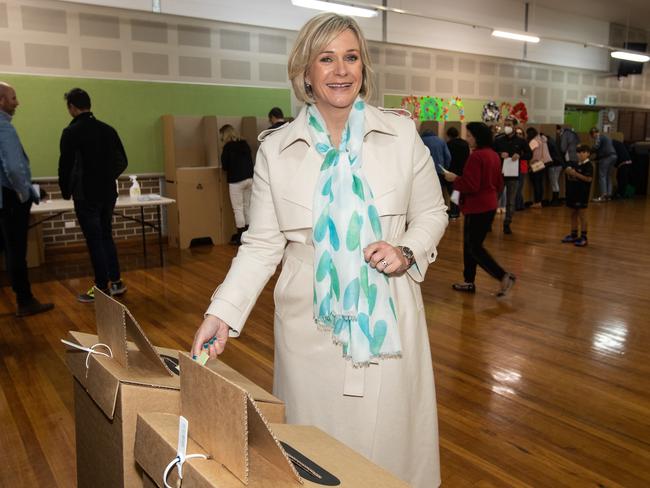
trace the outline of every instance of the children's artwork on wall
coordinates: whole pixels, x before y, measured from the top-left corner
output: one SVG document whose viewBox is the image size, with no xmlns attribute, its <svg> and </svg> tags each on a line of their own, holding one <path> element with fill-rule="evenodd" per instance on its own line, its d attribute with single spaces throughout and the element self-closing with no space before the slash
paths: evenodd
<svg viewBox="0 0 650 488">
<path fill-rule="evenodd" d="M 483 122 L 498 122 L 501 116 L 500 110 L 495 101 L 490 101 L 483 106 L 482 117 Z"/>
<path fill-rule="evenodd" d="M 401 108 L 408 110 L 411 114 L 411 119 L 418 120 L 420 116 L 420 112 L 421 108 L 420 103 L 420 97 L 411 96 L 402 98 L 401 104 Z"/>
<path fill-rule="evenodd" d="M 454 107 L 458 110 L 460 121 L 465 121 L 464 105 L 460 97 L 454 97 L 446 103 L 444 98 L 438 97 L 423 96 L 423 97 L 408 96 L 402 98 L 401 107 L 411 112 L 413 119 L 423 121 L 439 121 L 448 120 L 449 116 L 450 107 Z"/>
<path fill-rule="evenodd" d="M 440 97 L 422 96 L 418 97 L 411 95 L 398 98 L 393 102 L 396 107 L 398 103 L 401 108 L 410 112 L 412 119 L 422 121 L 446 121 L 450 119 L 466 122 L 465 106 L 461 97 L 456 96 L 446 100 Z M 512 106 L 509 102 L 503 101 L 498 105 L 496 101 L 492 100 L 484 104 L 478 100 L 470 100 L 470 115 L 476 121 L 480 112 L 482 121 L 487 123 L 500 121 L 509 116 L 515 117 L 521 123 L 526 123 L 528 119 L 527 107 L 524 102 L 519 102 Z M 458 118 L 451 112 L 452 108 L 457 110 Z"/>
<path fill-rule="evenodd" d="M 520 124 L 525 124 L 528 120 L 528 115 L 526 105 L 521 101 L 516 104 L 511 108 L 510 115 L 516 118 Z"/>
<path fill-rule="evenodd" d="M 444 103 L 444 99 L 437 97 L 427 97 L 420 97 L 420 108 L 421 108 L 419 120 L 424 121 L 428 120 L 435 121 L 441 121 L 446 119 L 448 108 Z"/>
<path fill-rule="evenodd" d="M 511 115 L 512 106 L 510 103 L 503 101 L 499 106 L 499 111 L 501 119 L 505 119 Z"/>
<path fill-rule="evenodd" d="M 448 105 L 451 107 L 456 107 L 459 113 L 459 117 L 461 122 L 465 122 L 465 116 L 464 105 L 461 98 L 459 97 L 455 97 L 451 99 L 450 98 Z M 449 119 L 448 118 L 448 111 L 447 113 L 447 117 L 446 115 L 445 120 Z"/>
</svg>

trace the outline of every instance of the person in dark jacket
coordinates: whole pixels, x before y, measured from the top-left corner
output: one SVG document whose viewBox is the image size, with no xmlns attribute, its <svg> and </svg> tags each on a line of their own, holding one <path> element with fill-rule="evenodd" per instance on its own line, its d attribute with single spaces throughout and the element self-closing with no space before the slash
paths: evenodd
<svg viewBox="0 0 650 488">
<path fill-rule="evenodd" d="M 617 157 L 616 168 L 617 166 L 617 189 L 616 196 L 620 198 L 625 198 L 634 194 L 634 188 L 630 182 L 630 171 L 632 167 L 632 162 L 630 154 L 625 144 L 622 142 L 612 138 L 612 143 L 616 151 Z"/>
<path fill-rule="evenodd" d="M 492 135 L 490 129 L 485 123 L 472 122 L 467 125 L 467 140 L 473 151 L 466 163 L 462 177 L 451 172 L 445 173 L 445 178 L 453 183 L 454 189 L 460 192 L 460 208 L 465 217 L 464 226 L 464 282 L 452 284 L 453 289 L 457 291 L 475 293 L 475 279 L 477 266 L 481 267 L 491 276 L 500 281 L 500 288 L 496 296 L 501 297 L 506 295 L 515 283 L 515 276 L 502 268 L 483 246 L 484 239 L 491 228 L 497 208 L 497 196 L 503 190 L 504 182 L 501 170 L 501 161 L 499 156 L 492 148 Z"/>
<path fill-rule="evenodd" d="M 85 293 L 81 294 L 76 298 L 82 303 L 93 303 L 95 288 L 114 296 L 126 293 L 126 287 L 121 279 L 118 257 L 112 234 L 112 219 L 117 196 L 116 180 L 127 167 L 128 161 L 124 148 L 116 130 L 109 125 L 96 119 L 91 110 L 91 102 L 89 94 L 81 88 L 74 88 L 64 95 L 69 113 L 73 118 L 69 126 L 64 129 L 60 139 L 59 184 L 64 199 L 73 199 L 76 216 L 85 238 L 94 271 L 94 285 Z"/>
<path fill-rule="evenodd" d="M 271 125 L 268 129 L 275 129 L 282 126 L 286 123 L 283 112 L 279 107 L 273 107 L 270 111 L 268 115 L 269 122 Z"/>
<path fill-rule="evenodd" d="M 532 154 L 528 142 L 515 134 L 514 127 L 518 122 L 512 117 L 508 117 L 504 123 L 503 134 L 496 137 L 494 141 L 494 149 L 501 158 L 504 172 L 505 189 L 507 198 L 506 213 L 503 230 L 505 234 L 511 234 L 511 224 L 513 216 L 519 175 L 519 159 L 530 161 Z M 511 160 L 513 171 L 506 173 L 508 170 L 507 160 Z"/>
<path fill-rule="evenodd" d="M 462 176 L 464 166 L 470 154 L 470 149 L 467 141 L 459 137 L 459 131 L 454 127 L 450 127 L 447 131 L 447 146 L 451 157 L 451 161 L 449 171 L 459 176 Z M 451 220 L 459 217 L 460 213 L 459 207 L 452 201 L 450 201 L 450 207 L 449 216 Z"/>
<path fill-rule="evenodd" d="M 231 237 L 230 244 L 235 245 L 241 244 L 241 237 L 248 227 L 250 202 L 252 191 L 254 165 L 250 147 L 246 141 L 241 139 L 232 125 L 226 124 L 219 129 L 222 142 L 224 144 L 221 156 L 222 167 L 226 172 L 231 202 L 234 214 L 237 231 Z"/>
</svg>

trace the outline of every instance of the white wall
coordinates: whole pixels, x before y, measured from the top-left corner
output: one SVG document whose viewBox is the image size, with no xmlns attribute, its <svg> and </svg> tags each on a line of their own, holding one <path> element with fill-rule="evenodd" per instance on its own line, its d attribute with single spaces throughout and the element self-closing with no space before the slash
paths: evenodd
<svg viewBox="0 0 650 488">
<path fill-rule="evenodd" d="M 475 28 L 430 19 L 391 13 L 389 17 L 388 42 L 522 60 L 524 59 L 523 43 L 493 38 L 490 31 L 482 28 Z M 437 1 L 434 8 L 429 0 L 389 0 L 389 6 L 424 13 L 434 17 L 458 19 L 479 25 L 523 31 L 525 14 L 524 3 L 517 0 L 455 0 L 446 4 Z M 581 16 L 537 7 L 532 6 L 529 15 L 529 31 L 538 35 L 604 44 L 609 42 L 609 23 Z M 609 57 L 606 50 L 594 48 L 586 48 L 578 44 L 542 40 L 539 44 L 528 44 L 526 60 L 558 65 L 600 70 L 609 70 Z"/>
<path fill-rule="evenodd" d="M 537 45 L 529 45 L 526 59 L 522 43 L 492 38 L 489 30 L 407 15 L 388 13 L 387 41 L 393 43 L 493 56 L 604 71 L 609 69 L 608 52 L 595 48 L 585 48 L 578 44 L 544 41 Z M 162 13 L 288 30 L 298 30 L 316 11 L 292 6 L 290 0 L 160 0 Z M 425 14 L 429 16 L 456 19 L 484 26 L 524 31 L 525 10 L 522 0 L 455 0 L 451 2 L 433 2 L 429 0 L 389 0 L 387 6 Z M 607 22 L 536 6 L 532 1 L 529 16 L 529 31 L 542 35 L 605 44 L 609 42 L 609 26 Z M 152 0 L 66 0 L 72 2 L 151 11 Z M 375 18 L 358 20 L 368 39 L 382 41 L 382 15 Z"/>
<path fill-rule="evenodd" d="M 593 19 L 587 17 L 564 13 L 540 7 L 532 7 L 529 17 L 530 21 L 529 28 L 530 32 L 538 32 L 551 37 L 570 39 L 580 42 L 589 42 L 608 45 L 610 27 L 607 22 Z M 528 46 L 529 60 L 537 62 L 608 71 L 610 66 L 610 59 L 609 52 L 603 49 L 590 47 L 585 48 L 583 44 L 574 44 L 563 42 L 543 41 L 539 44 Z"/>
<path fill-rule="evenodd" d="M 290 0 L 161 0 L 161 13 L 190 17 L 281 29 L 293 30 L 298 31 L 307 20 L 316 15 L 317 11 L 293 6 Z M 69 2 L 107 6 L 146 11 L 151 12 L 152 0 L 64 0 Z M 382 25 L 381 16 L 371 19 L 357 19 L 368 39 L 375 40 L 382 40 Z"/>
</svg>

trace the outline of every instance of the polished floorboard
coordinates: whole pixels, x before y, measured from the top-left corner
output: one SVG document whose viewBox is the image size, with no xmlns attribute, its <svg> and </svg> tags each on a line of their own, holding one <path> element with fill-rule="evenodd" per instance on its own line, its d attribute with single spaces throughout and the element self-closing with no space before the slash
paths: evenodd
<svg viewBox="0 0 650 488">
<path fill-rule="evenodd" d="M 515 214 L 512 236 L 502 235 L 499 215 L 485 245 L 497 260 L 518 278 L 511 297 L 500 301 L 493 296 L 498 284 L 479 269 L 476 295 L 454 293 L 449 284 L 462 279 L 462 220 L 451 222 L 439 249 L 439 260 L 430 267 L 423 289 L 436 382 L 443 487 L 650 487 L 650 202 L 648 198 L 591 205 L 589 244 L 585 249 L 559 243 L 570 227 L 566 208 L 529 209 Z M 84 252 L 49 255 L 48 264 L 32 272 L 34 293 L 42 300 L 53 300 L 57 307 L 50 313 L 22 319 L 14 318 L 14 296 L 4 279 L 0 294 L 0 487 L 71 487 L 75 485 L 74 428 L 71 378 L 63 362 L 64 349 L 60 341 L 69 329 L 94 332 L 94 307 L 76 302 L 75 295 L 90 286 L 90 270 Z M 120 249 L 128 292 L 122 299 L 142 325 L 154 344 L 187 350 L 214 287 L 224 276 L 235 250 L 228 246 L 199 246 L 188 251 L 166 250 L 166 266 L 158 268 L 155 255 L 145 264 L 137 246 Z M 240 339 L 230 341 L 222 359 L 270 391 L 273 367 L 273 280 L 263 292 Z"/>
</svg>

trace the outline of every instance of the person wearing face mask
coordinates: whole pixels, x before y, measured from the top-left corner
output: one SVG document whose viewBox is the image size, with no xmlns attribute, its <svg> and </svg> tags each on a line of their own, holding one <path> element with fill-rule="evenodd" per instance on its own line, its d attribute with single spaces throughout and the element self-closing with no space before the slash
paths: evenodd
<svg viewBox="0 0 650 488">
<path fill-rule="evenodd" d="M 288 72 L 296 97 L 306 104 L 294 120 L 277 129 L 263 132 L 254 170 L 249 227 L 223 283 L 216 290 L 201 326 L 195 335 L 191 353 L 198 355 L 205 345 L 212 358 L 222 353 L 229 337 L 238 337 L 260 293 L 282 260 L 282 269 L 274 291 L 274 394 L 285 402 L 287 423 L 315 425 L 416 488 L 431 488 L 440 485 L 437 423 L 434 382 L 425 312 L 419 285 L 437 254 L 436 248 L 448 224 L 446 208 L 430 152 L 419 137 L 412 119 L 393 111 L 378 109 L 367 104 L 372 92 L 372 72 L 366 40 L 354 18 L 324 12 L 305 23 L 289 56 Z"/>
<path fill-rule="evenodd" d="M 520 163 L 520 159 L 527 161 L 531 158 L 532 154 L 526 140 L 516 135 L 514 128 L 518 121 L 513 117 L 508 117 L 505 121 L 502 135 L 497 136 L 494 142 L 494 149 L 500 157 L 505 170 L 506 160 L 511 160 L 518 167 L 512 172 L 504 175 L 506 198 L 506 214 L 503 229 L 505 234 L 512 234 L 511 225 L 515 206 L 515 202 L 518 183 L 520 173 L 518 168 Z"/>
</svg>

